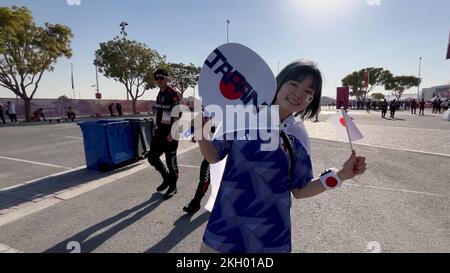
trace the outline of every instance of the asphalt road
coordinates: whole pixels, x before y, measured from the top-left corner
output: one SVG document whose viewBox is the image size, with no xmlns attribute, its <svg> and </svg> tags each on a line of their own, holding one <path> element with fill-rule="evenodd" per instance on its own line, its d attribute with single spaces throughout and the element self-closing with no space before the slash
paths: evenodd
<svg viewBox="0 0 450 273">
<path fill-rule="evenodd" d="M 203 208 L 193 216 L 184 214 L 181 208 L 191 200 L 197 183 L 201 155 L 196 145 L 186 141 L 180 145 L 180 177 L 177 196 L 163 202 L 162 195 L 154 191 L 161 181 L 157 172 L 144 161 L 109 173 L 99 173 L 84 169 L 83 143 L 80 129 L 74 123 L 66 124 L 0 128 L 1 141 L 0 149 L 0 253 L 6 247 L 23 252 L 68 252 L 67 243 L 74 241 L 79 243 L 81 252 L 198 252 L 202 236 L 209 214 Z M 343 187 L 309 199 L 295 200 L 292 208 L 293 252 L 450 252 L 450 215 L 449 211 L 450 181 L 449 162 L 450 122 L 441 121 L 438 116 L 413 117 L 407 113 L 400 112 L 397 120 L 382 120 L 375 111 L 370 114 L 354 111 L 351 115 L 365 137 L 360 144 L 353 144 L 358 153 L 367 157 L 368 168 L 365 174 L 345 182 Z M 324 167 L 339 166 L 350 154 L 348 143 L 343 143 L 324 120 L 333 112 L 324 110 L 318 123 L 305 122 L 311 137 L 313 166 L 316 176 Z M 21 185 L 32 180 L 36 182 Z M 47 176 L 63 172 L 53 177 Z"/>
</svg>

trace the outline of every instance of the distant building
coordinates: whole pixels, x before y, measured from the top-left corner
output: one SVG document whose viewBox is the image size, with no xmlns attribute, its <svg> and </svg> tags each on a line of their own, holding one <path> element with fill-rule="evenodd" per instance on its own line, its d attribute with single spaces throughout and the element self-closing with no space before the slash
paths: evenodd
<svg viewBox="0 0 450 273">
<path fill-rule="evenodd" d="M 417 99 L 417 92 L 413 93 L 406 93 L 402 94 L 401 99 L 402 100 L 408 100 Z M 394 97 L 395 99 L 395 96 L 391 96 Z"/>
<path fill-rule="evenodd" d="M 436 86 L 428 88 L 423 88 L 422 91 L 422 96 L 426 102 L 427 101 L 428 101 L 434 98 L 434 97 L 445 98 L 449 98 L 450 100 L 450 84 L 448 85 L 444 85 Z"/>
<path fill-rule="evenodd" d="M 324 96 L 322 96 L 321 99 L 321 105 L 323 106 L 327 106 L 329 104 L 336 104 L 336 100 L 332 98 Z"/>
</svg>

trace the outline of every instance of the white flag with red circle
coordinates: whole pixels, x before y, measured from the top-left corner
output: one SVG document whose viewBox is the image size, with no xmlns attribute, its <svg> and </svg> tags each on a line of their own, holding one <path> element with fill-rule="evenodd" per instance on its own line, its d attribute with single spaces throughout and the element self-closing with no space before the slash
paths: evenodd
<svg viewBox="0 0 450 273">
<path fill-rule="evenodd" d="M 362 134 L 350 117 L 349 117 L 345 111 L 340 110 L 334 115 L 330 118 L 328 120 L 336 129 L 341 136 L 345 139 L 351 142 L 359 140 L 363 138 Z M 348 128 L 348 133 L 347 131 Z"/>
</svg>

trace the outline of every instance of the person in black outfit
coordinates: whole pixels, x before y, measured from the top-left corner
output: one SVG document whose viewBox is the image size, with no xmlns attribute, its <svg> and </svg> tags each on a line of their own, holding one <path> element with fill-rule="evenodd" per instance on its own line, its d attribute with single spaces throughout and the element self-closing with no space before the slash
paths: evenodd
<svg viewBox="0 0 450 273">
<path fill-rule="evenodd" d="M 176 185 L 178 178 L 178 168 L 176 154 L 178 146 L 178 141 L 174 140 L 170 130 L 176 120 L 171 115 L 172 108 L 180 103 L 180 94 L 172 88 L 168 86 L 169 78 L 168 72 L 162 69 L 159 69 L 154 72 L 155 81 L 160 90 L 157 96 L 154 108 L 156 109 L 156 128 L 155 133 L 151 141 L 150 150 L 148 158 L 148 162 L 163 176 L 163 183 L 157 187 L 157 191 L 162 191 L 168 189 L 164 195 L 165 199 L 171 198 L 177 191 Z M 167 164 L 167 168 L 160 159 L 160 157 L 164 152 Z"/>
<path fill-rule="evenodd" d="M 201 206 L 201 201 L 207 191 L 211 181 L 210 176 L 210 166 L 209 162 L 205 159 L 204 159 L 201 164 L 200 169 L 200 178 L 194 197 L 187 206 L 183 207 L 183 209 L 185 212 L 193 214 L 199 210 Z"/>
<path fill-rule="evenodd" d="M 415 99 L 411 99 L 413 100 L 410 102 L 411 109 L 411 113 L 412 115 L 416 115 L 416 109 L 418 104 L 416 100 Z"/>
<path fill-rule="evenodd" d="M 70 121 L 74 121 L 76 119 L 76 115 L 74 111 L 73 112 L 72 107 L 68 107 L 67 114 L 67 120 Z"/>
<path fill-rule="evenodd" d="M 210 172 L 210 164 L 205 158 L 201 164 L 200 169 L 199 182 L 195 194 L 193 198 L 187 206 L 183 207 L 183 209 L 185 212 L 193 214 L 199 210 L 201 206 L 201 201 L 208 189 L 211 181 Z M 214 124 L 211 128 L 210 137 L 212 137 L 216 127 Z M 191 131 L 192 135 L 194 133 L 194 129 L 192 126 Z"/>
<path fill-rule="evenodd" d="M 3 104 L 0 103 L 0 119 L 1 119 L 3 124 L 6 124 L 4 117 L 4 113 Z"/>
<path fill-rule="evenodd" d="M 390 106 L 390 118 L 394 118 L 393 119 L 395 118 L 395 113 L 397 106 L 396 99 L 395 99 L 391 101 Z"/>
<path fill-rule="evenodd" d="M 381 102 L 381 110 L 382 116 L 380 117 L 385 118 L 386 116 L 386 115 L 388 107 L 388 103 L 386 99 L 383 100 L 385 101 Z"/>
<path fill-rule="evenodd" d="M 113 108 L 114 104 L 115 103 L 111 103 L 108 107 L 110 114 L 110 116 L 114 116 Z"/>
<path fill-rule="evenodd" d="M 120 103 L 116 103 L 116 108 L 118 115 L 118 116 L 122 116 L 122 107 Z"/>
<path fill-rule="evenodd" d="M 423 98 L 419 103 L 419 115 L 424 115 L 425 102 Z"/>
</svg>

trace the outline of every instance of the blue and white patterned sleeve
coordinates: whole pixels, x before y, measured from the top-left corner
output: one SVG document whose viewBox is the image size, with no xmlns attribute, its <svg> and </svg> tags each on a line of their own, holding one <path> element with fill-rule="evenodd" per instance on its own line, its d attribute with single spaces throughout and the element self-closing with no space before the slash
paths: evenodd
<svg viewBox="0 0 450 273">
<path fill-rule="evenodd" d="M 303 188 L 314 178 L 313 176 L 313 172 L 312 163 L 310 157 L 304 148 L 302 146 L 303 150 L 304 151 L 298 152 L 296 154 L 296 162 L 294 175 L 293 180 L 292 187 L 290 190 L 297 188 Z"/>
</svg>

